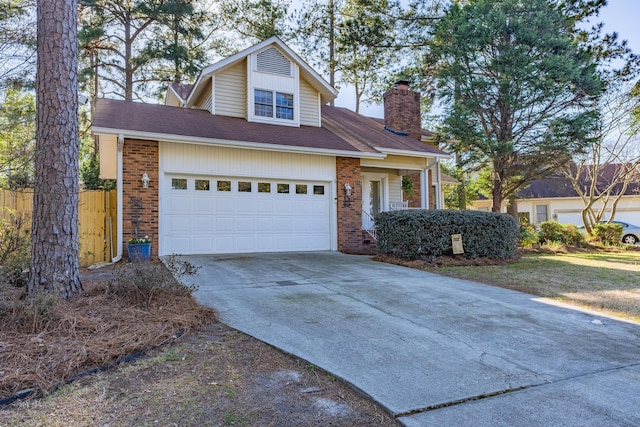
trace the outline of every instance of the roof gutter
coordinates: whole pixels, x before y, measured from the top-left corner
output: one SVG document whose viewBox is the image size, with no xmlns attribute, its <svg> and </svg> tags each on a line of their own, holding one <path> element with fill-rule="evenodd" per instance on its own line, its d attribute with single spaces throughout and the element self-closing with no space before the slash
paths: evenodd
<svg viewBox="0 0 640 427">
<path fill-rule="evenodd" d="M 382 153 L 389 154 L 402 155 L 416 157 L 424 157 L 435 158 L 436 160 L 447 159 L 451 158 L 451 155 L 445 152 L 436 153 L 405 150 L 392 149 L 380 147 L 373 147 Z"/>
<path fill-rule="evenodd" d="M 387 155 L 384 153 L 380 153 L 340 150 L 306 147 L 292 146 L 280 144 L 261 143 L 246 141 L 235 141 L 200 137 L 188 136 L 179 136 L 171 134 L 165 134 L 149 132 L 135 131 L 97 127 L 93 127 L 92 132 L 95 134 L 108 134 L 112 135 L 117 134 L 120 136 L 135 139 L 144 139 L 168 142 L 185 143 L 236 148 L 263 150 L 293 153 L 311 154 L 359 158 L 384 159 Z"/>
</svg>

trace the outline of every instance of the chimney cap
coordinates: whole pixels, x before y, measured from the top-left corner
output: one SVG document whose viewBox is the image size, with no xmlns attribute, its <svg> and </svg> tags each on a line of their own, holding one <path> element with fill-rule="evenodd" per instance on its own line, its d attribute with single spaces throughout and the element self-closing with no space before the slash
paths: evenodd
<svg viewBox="0 0 640 427">
<path fill-rule="evenodd" d="M 399 80 L 395 83 L 395 87 L 401 89 L 409 89 L 409 84 L 411 83 L 407 80 Z"/>
</svg>

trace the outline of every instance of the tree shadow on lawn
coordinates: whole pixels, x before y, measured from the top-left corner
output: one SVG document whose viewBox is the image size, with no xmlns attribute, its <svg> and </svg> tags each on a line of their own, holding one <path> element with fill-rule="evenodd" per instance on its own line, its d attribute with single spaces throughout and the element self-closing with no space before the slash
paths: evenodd
<svg viewBox="0 0 640 427">
<path fill-rule="evenodd" d="M 466 260 L 462 257 L 451 258 L 445 257 L 438 258 L 434 264 L 421 260 L 407 260 L 387 255 L 381 255 L 373 258 L 378 261 L 392 263 L 448 276 L 492 285 L 544 297 L 557 299 L 564 302 L 625 318 L 640 321 L 640 252 L 633 251 L 631 256 L 627 253 L 606 252 L 600 259 L 595 253 L 590 257 L 589 253 L 557 254 L 548 254 L 533 253 L 510 261 L 486 259 Z M 620 261 L 621 257 L 625 262 Z"/>
</svg>

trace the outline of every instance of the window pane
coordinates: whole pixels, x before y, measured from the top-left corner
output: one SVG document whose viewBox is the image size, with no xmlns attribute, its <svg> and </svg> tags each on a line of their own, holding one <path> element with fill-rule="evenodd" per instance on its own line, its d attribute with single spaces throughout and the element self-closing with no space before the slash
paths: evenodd
<svg viewBox="0 0 640 427">
<path fill-rule="evenodd" d="M 265 104 L 272 105 L 273 103 L 273 93 L 270 91 L 260 90 L 256 89 L 255 92 L 255 102 L 261 104 Z"/>
<path fill-rule="evenodd" d="M 282 119 L 293 120 L 293 109 L 291 108 L 280 107 L 276 107 L 276 117 Z"/>
<path fill-rule="evenodd" d="M 318 195 L 324 195 L 324 186 L 322 185 L 314 185 L 313 188 L 313 194 Z"/>
<path fill-rule="evenodd" d="M 239 183 L 238 181 L 238 191 L 241 192 L 251 192 L 252 190 L 252 183 L 250 182 L 244 182 L 240 181 Z"/>
<path fill-rule="evenodd" d="M 172 189 L 175 190 L 187 190 L 187 179 L 183 179 L 173 178 L 172 181 Z"/>
<path fill-rule="evenodd" d="M 256 104 L 255 107 L 255 115 L 259 116 L 272 117 L 273 117 L 273 107 L 270 105 L 266 105 Z"/>
<path fill-rule="evenodd" d="M 258 116 L 273 117 L 273 93 L 270 91 L 256 89 L 254 92 L 255 114 Z"/>
<path fill-rule="evenodd" d="M 307 194 L 307 185 L 305 184 L 296 184 L 296 194 Z"/>
<path fill-rule="evenodd" d="M 231 191 L 231 182 L 229 181 L 217 181 L 217 191 L 221 191 L 226 192 Z"/>
<path fill-rule="evenodd" d="M 261 193 L 270 193 L 271 191 L 271 184 L 269 183 L 265 183 L 261 182 L 259 183 L 258 184 L 258 192 Z"/>
<path fill-rule="evenodd" d="M 208 180 L 202 180 L 196 179 L 195 182 L 195 189 L 201 191 L 209 191 L 210 189 L 210 181 Z"/>
<path fill-rule="evenodd" d="M 283 119 L 293 120 L 293 95 L 290 94 L 276 93 L 276 117 Z"/>
<path fill-rule="evenodd" d="M 277 184 L 277 192 L 280 193 L 288 194 L 289 192 L 289 184 Z"/>
<path fill-rule="evenodd" d="M 293 107 L 293 95 L 290 94 L 276 93 L 276 106 L 285 107 Z"/>
<path fill-rule="evenodd" d="M 540 205 L 536 206 L 536 223 L 540 223 L 546 221 L 547 221 L 548 217 L 547 212 L 547 206 L 545 205 Z"/>
</svg>

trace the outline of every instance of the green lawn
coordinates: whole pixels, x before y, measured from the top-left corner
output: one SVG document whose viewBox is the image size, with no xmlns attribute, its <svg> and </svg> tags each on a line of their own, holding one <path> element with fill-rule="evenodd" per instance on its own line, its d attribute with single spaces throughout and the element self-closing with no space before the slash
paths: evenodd
<svg viewBox="0 0 640 427">
<path fill-rule="evenodd" d="M 513 264 L 494 266 L 474 266 L 429 268 L 430 271 L 449 276 L 471 280 L 525 292 L 540 296 L 554 298 L 564 302 L 640 321 L 640 252 L 594 252 L 563 254 L 538 254 L 526 255 Z"/>
</svg>

